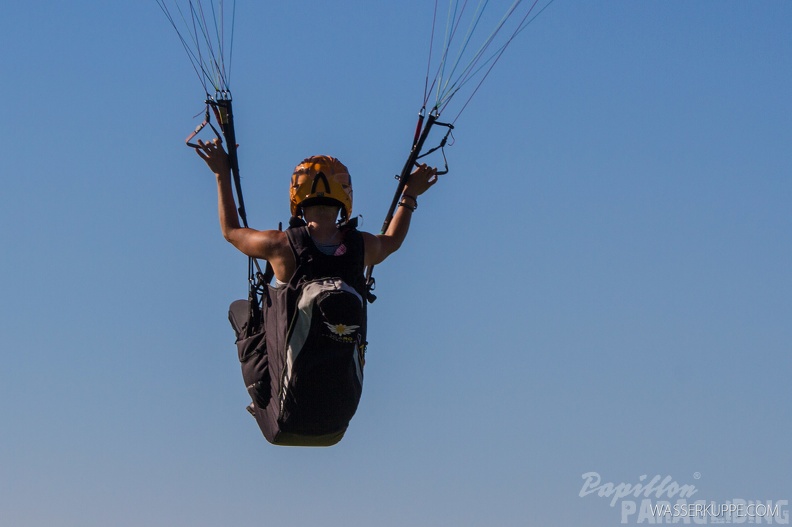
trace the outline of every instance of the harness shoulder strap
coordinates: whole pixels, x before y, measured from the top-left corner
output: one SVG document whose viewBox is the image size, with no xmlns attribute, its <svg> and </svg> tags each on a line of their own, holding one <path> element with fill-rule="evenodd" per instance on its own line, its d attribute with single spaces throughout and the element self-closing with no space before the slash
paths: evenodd
<svg viewBox="0 0 792 527">
<path fill-rule="evenodd" d="M 302 265 L 310 265 L 312 258 L 312 247 L 313 243 L 307 226 L 301 226 L 297 227 L 290 227 L 286 232 L 290 245 L 294 254 L 298 270 Z"/>
</svg>

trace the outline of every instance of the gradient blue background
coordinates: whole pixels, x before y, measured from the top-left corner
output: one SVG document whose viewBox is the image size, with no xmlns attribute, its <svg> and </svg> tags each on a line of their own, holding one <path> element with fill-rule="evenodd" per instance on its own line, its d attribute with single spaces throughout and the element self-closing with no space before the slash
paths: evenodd
<svg viewBox="0 0 792 527">
<path fill-rule="evenodd" d="M 456 143 L 448 151 L 451 174 L 422 199 L 405 247 L 377 269 L 379 299 L 370 309 L 369 347 L 364 398 L 345 440 L 330 450 L 269 447 L 248 413 L 226 306 L 246 294 L 246 260 L 219 236 L 213 176 L 182 142 L 202 110 L 202 91 L 173 32 L 154 2 L 51 1 L 4 4 L 0 33 L 3 88 L 0 211 L 0 525 L 76 527 L 270 525 L 380 526 L 619 525 L 621 507 L 595 495 L 579 497 L 584 472 L 597 471 L 604 481 L 634 483 L 645 473 L 695 485 L 702 500 L 791 500 L 792 248 L 792 3 L 785 1 L 556 1 L 514 44 L 457 124 Z M 251 225 L 269 229 L 288 219 L 287 182 L 293 166 L 309 154 L 332 153 L 351 167 L 355 185 L 355 212 L 363 215 L 365 230 L 378 231 L 405 158 L 423 91 L 431 2 L 312 1 L 239 3 L 232 72 L 241 163 Z"/>
</svg>

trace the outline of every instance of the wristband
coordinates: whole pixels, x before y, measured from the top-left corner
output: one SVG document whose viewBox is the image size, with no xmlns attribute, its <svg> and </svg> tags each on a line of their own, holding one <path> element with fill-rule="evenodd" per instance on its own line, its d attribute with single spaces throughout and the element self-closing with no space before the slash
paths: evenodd
<svg viewBox="0 0 792 527">
<path fill-rule="evenodd" d="M 402 201 L 401 200 L 398 204 L 398 206 L 403 207 L 413 212 L 417 209 L 417 201 L 415 206 L 413 206 L 409 205 Z"/>
<path fill-rule="evenodd" d="M 402 200 L 405 198 L 410 198 L 415 203 L 415 207 L 413 208 L 417 208 L 418 206 L 418 202 L 416 197 L 411 195 L 405 194 L 402 195 Z"/>
</svg>

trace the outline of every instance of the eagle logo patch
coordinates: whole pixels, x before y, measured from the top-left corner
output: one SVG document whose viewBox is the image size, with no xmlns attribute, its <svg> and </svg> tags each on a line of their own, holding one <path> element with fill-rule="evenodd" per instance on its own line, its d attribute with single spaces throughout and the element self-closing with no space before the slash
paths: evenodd
<svg viewBox="0 0 792 527">
<path fill-rule="evenodd" d="M 360 327 L 359 325 L 331 324 L 327 322 L 323 322 L 327 326 L 331 333 L 340 337 L 351 335 L 353 333 Z"/>
</svg>

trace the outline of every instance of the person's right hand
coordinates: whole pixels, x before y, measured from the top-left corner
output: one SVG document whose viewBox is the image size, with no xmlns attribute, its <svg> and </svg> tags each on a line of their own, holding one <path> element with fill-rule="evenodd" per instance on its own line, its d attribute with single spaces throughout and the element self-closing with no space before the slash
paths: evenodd
<svg viewBox="0 0 792 527">
<path fill-rule="evenodd" d="M 210 170 L 218 176 L 227 176 L 230 172 L 229 156 L 225 151 L 220 140 L 216 138 L 206 143 L 198 138 L 197 143 L 200 148 L 195 148 L 196 152 L 206 163 Z"/>
</svg>

